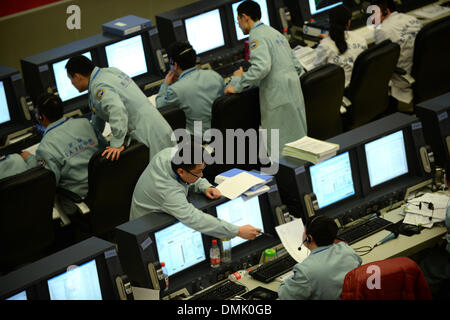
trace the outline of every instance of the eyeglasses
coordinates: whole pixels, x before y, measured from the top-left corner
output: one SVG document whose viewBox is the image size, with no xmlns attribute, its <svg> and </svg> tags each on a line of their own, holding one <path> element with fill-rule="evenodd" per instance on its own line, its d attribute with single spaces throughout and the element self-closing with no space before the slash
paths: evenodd
<svg viewBox="0 0 450 320">
<path fill-rule="evenodd" d="M 201 177 L 193 173 L 189 170 L 186 170 L 187 172 L 194 176 L 198 178 L 202 178 Z M 200 171 L 202 174 L 203 170 L 207 167 L 206 166 L 207 165 L 203 166 L 203 169 L 202 167 Z"/>
</svg>

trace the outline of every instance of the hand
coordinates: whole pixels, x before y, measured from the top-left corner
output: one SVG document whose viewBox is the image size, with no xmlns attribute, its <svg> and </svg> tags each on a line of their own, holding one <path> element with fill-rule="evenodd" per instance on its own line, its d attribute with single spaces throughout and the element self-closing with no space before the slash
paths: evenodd
<svg viewBox="0 0 450 320">
<path fill-rule="evenodd" d="M 319 34 L 318 37 L 321 37 L 319 38 L 324 39 L 328 37 L 328 35 L 326 34 Z"/>
<path fill-rule="evenodd" d="M 165 83 L 169 85 L 170 85 L 178 80 L 178 75 L 172 70 L 170 71 L 169 71 L 165 78 Z"/>
<path fill-rule="evenodd" d="M 222 195 L 220 191 L 216 188 L 214 187 L 210 187 L 205 190 L 205 195 L 210 199 L 216 199 L 221 197 Z"/>
<path fill-rule="evenodd" d="M 241 237 L 242 238 L 251 240 L 255 239 L 261 230 L 261 229 L 254 228 L 253 226 L 249 225 L 243 225 L 245 226 L 240 226 L 239 229 L 237 236 Z"/>
<path fill-rule="evenodd" d="M 234 87 L 230 85 L 226 87 L 224 91 L 225 94 L 235 94 L 236 92 Z"/>
<path fill-rule="evenodd" d="M 244 75 L 244 71 L 242 67 L 240 67 L 240 68 L 236 70 L 233 72 L 233 76 L 242 77 Z"/>
<path fill-rule="evenodd" d="M 102 154 L 102 156 L 105 156 L 106 153 L 106 159 L 109 159 L 110 156 L 112 161 L 120 159 L 119 158 L 120 153 L 124 150 L 124 146 L 122 145 L 121 147 L 117 148 L 115 148 L 108 146 Z"/>
<path fill-rule="evenodd" d="M 27 151 L 25 151 L 20 154 L 20 155 L 23 159 L 25 162 L 27 158 L 29 158 L 27 157 L 31 155 L 31 153 Z"/>
</svg>

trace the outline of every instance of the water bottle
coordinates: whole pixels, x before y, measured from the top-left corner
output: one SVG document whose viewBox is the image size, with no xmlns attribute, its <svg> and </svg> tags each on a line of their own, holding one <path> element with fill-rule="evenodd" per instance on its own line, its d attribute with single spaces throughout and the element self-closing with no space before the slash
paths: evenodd
<svg viewBox="0 0 450 320">
<path fill-rule="evenodd" d="M 231 243 L 231 239 L 229 238 L 223 238 L 225 239 L 221 239 L 222 247 L 222 251 L 221 262 L 224 263 L 231 263 L 232 259 L 231 250 L 232 248 Z"/>
<path fill-rule="evenodd" d="M 212 268 L 216 268 L 220 266 L 220 250 L 216 239 L 212 240 L 212 244 L 210 250 L 210 263 Z"/>
<path fill-rule="evenodd" d="M 243 279 L 248 273 L 252 269 L 244 269 L 235 272 L 229 275 L 229 280 L 235 281 Z"/>
<path fill-rule="evenodd" d="M 166 287 L 164 290 L 168 290 L 169 286 L 169 278 L 168 274 L 167 269 L 164 262 L 161 262 L 161 266 L 164 279 Z"/>
</svg>

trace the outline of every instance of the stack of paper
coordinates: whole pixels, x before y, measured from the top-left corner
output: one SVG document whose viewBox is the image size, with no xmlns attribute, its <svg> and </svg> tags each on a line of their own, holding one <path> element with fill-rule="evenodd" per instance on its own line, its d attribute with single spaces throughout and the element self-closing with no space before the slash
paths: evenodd
<svg viewBox="0 0 450 320">
<path fill-rule="evenodd" d="M 450 8 L 445 7 L 437 4 L 432 5 L 426 6 L 414 11 L 413 13 L 416 17 L 428 19 L 433 19 L 440 16 L 445 14 L 450 11 Z"/>
<path fill-rule="evenodd" d="M 243 173 L 253 176 L 255 178 L 259 179 L 259 181 L 252 179 L 244 182 L 247 183 L 250 181 L 254 182 L 254 184 L 244 191 L 243 194 L 244 196 L 249 197 L 263 193 L 271 189 L 265 185 L 272 180 L 273 176 L 261 174 L 253 171 L 247 171 L 240 169 L 236 168 L 229 170 L 220 174 L 215 177 L 215 183 L 219 185 L 218 187 L 224 182 L 229 179 L 237 176 Z M 242 177 L 235 181 L 235 183 L 240 183 L 242 186 Z M 244 175 L 245 179 L 249 177 Z M 232 193 L 231 196 L 232 196 L 236 193 Z M 242 190 L 244 188 L 240 186 Z M 225 193 L 224 196 L 229 197 L 225 195 Z"/>
<path fill-rule="evenodd" d="M 252 187 L 265 182 L 261 179 L 247 172 L 242 172 L 234 176 L 226 179 L 216 187 L 220 191 L 222 195 L 232 200 L 236 198 L 246 192 Z"/>
<path fill-rule="evenodd" d="M 317 163 L 335 156 L 339 149 L 339 145 L 319 140 L 305 136 L 299 140 L 286 144 L 282 152 L 283 155 L 301 159 L 314 163 Z"/>
<path fill-rule="evenodd" d="M 405 215 L 403 222 L 404 223 L 431 228 L 434 223 L 445 221 L 447 207 L 450 203 L 450 199 L 448 195 L 436 193 L 428 193 L 417 198 L 410 200 L 405 206 L 403 211 Z M 429 203 L 433 203 L 433 209 L 429 209 Z"/>
<path fill-rule="evenodd" d="M 305 70 L 308 71 L 314 68 L 314 62 L 317 55 L 317 53 L 313 48 L 309 47 L 298 46 L 293 49 L 295 55 L 297 59 Z"/>
</svg>

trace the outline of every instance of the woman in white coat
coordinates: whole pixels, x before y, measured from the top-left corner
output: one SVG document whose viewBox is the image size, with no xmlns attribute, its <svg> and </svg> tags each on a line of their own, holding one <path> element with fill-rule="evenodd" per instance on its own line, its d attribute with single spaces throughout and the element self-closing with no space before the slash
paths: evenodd
<svg viewBox="0 0 450 320">
<path fill-rule="evenodd" d="M 317 56 L 314 62 L 315 67 L 330 63 L 338 65 L 343 68 L 345 75 L 345 86 L 347 87 L 350 83 L 354 62 L 359 54 L 368 48 L 365 38 L 352 31 L 348 31 L 350 25 L 352 13 L 346 6 L 338 6 L 331 11 L 329 15 L 330 26 L 329 35 L 321 35 L 324 37 L 316 49 Z"/>
</svg>

